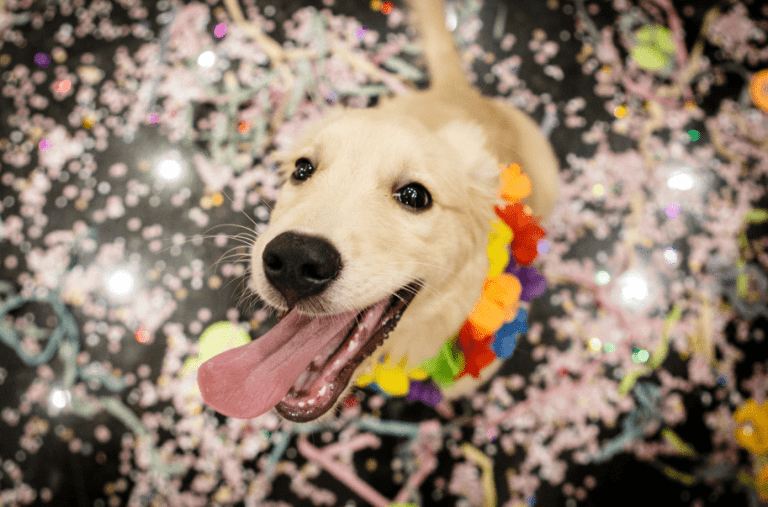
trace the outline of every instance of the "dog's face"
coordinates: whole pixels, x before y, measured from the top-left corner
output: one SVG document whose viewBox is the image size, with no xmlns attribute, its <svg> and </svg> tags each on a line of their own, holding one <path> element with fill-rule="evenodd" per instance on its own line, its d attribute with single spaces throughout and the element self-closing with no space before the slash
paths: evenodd
<svg viewBox="0 0 768 507">
<path fill-rule="evenodd" d="M 252 344 L 252 353 L 232 352 L 231 358 L 223 358 L 219 371 L 227 371 L 239 394 L 222 391 L 214 395 L 226 399 L 216 410 L 238 417 L 252 417 L 274 406 L 281 416 L 301 423 L 329 414 L 351 388 L 359 374 L 370 370 L 385 353 L 397 360 L 407 356 L 407 368 L 414 368 L 438 352 L 444 341 L 456 333 L 478 299 L 488 266 L 486 247 L 499 173 L 496 161 L 477 147 L 474 153 L 465 146 L 484 146 L 479 130 L 465 125 L 451 125 L 435 133 L 413 119 L 368 109 L 349 111 L 324 121 L 293 148 L 279 168 L 284 182 L 268 226 L 253 245 L 251 262 L 254 290 L 269 307 L 290 312 L 268 333 Z"/>
<path fill-rule="evenodd" d="M 493 205 L 488 203 L 490 192 L 468 170 L 445 135 L 432 133 L 408 118 L 389 118 L 375 110 L 348 112 L 325 123 L 296 146 L 279 168 L 284 182 L 268 228 L 258 239 L 252 249 L 252 268 L 254 287 L 258 295 L 269 305 L 280 310 L 287 310 L 295 305 L 299 312 L 311 315 L 327 315 L 368 306 L 417 279 L 425 283 L 424 297 L 440 297 L 440 292 L 471 258 L 483 252 Z M 286 232 L 322 239 L 339 254 L 340 268 L 337 276 L 318 293 L 290 302 L 274 279 L 270 280 L 263 258 L 271 242 Z M 478 200 L 486 201 L 483 207 Z"/>
</svg>

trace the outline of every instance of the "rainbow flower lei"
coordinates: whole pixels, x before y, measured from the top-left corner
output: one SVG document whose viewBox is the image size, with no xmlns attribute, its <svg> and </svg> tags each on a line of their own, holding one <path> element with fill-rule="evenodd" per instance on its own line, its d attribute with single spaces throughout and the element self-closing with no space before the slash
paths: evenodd
<svg viewBox="0 0 768 507">
<path fill-rule="evenodd" d="M 373 372 L 360 375 L 356 384 L 361 387 L 370 386 L 380 392 L 397 397 L 406 396 L 408 401 L 420 400 L 434 407 L 443 399 L 441 389 L 449 389 L 460 377 L 469 374 L 478 379 L 482 370 L 498 357 L 507 358 L 511 356 L 516 344 L 517 334 L 527 332 L 527 308 L 520 308 L 520 301 L 528 303 L 531 298 L 540 296 L 546 288 L 546 280 L 532 267 L 523 267 L 532 263 L 538 252 L 538 243 L 546 234 L 529 207 L 518 202 L 531 193 L 531 182 L 516 163 L 506 167 L 502 165 L 501 182 L 498 195 L 507 202 L 502 208 L 493 206 L 498 218 L 493 221 L 487 249 L 490 265 L 482 290 L 482 295 L 458 333 L 444 343 L 438 354 L 425 361 L 418 367 L 406 372 L 407 356 L 394 363 L 388 355 L 385 361 L 374 366 Z"/>
</svg>

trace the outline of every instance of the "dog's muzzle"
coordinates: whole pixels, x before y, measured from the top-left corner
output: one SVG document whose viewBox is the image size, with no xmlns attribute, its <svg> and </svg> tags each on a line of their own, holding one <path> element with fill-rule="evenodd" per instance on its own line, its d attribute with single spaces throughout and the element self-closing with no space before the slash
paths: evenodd
<svg viewBox="0 0 768 507">
<path fill-rule="evenodd" d="M 324 239 L 291 232 L 283 232 L 270 241 L 266 246 L 262 255 L 264 273 L 271 285 L 283 295 L 289 308 L 293 308 L 299 300 L 321 293 L 339 274 L 342 267 L 341 256 L 334 246 Z"/>
</svg>

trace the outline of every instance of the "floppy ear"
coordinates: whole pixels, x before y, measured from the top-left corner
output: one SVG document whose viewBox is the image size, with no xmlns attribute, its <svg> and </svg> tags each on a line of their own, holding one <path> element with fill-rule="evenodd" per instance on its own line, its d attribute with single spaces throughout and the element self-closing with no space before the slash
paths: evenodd
<svg viewBox="0 0 768 507">
<path fill-rule="evenodd" d="M 481 127 L 473 122 L 455 121 L 448 124 L 437 131 L 437 136 L 452 147 L 462 147 L 455 150 L 458 164 L 469 179 L 482 185 L 494 188 L 498 186 L 501 171 L 494 156 L 485 148 L 486 142 L 486 137 Z"/>
<path fill-rule="evenodd" d="M 451 152 L 452 160 L 464 177 L 465 181 L 463 190 L 466 196 L 465 209 L 469 211 L 468 215 L 476 221 L 472 231 L 475 242 L 480 243 L 486 241 L 491 220 L 495 219 L 494 205 L 502 206 L 505 202 L 498 193 L 501 169 L 495 156 L 485 149 L 486 137 L 483 129 L 473 122 L 456 121 L 448 124 L 436 132 L 437 136 L 451 148 L 462 147 Z"/>
</svg>

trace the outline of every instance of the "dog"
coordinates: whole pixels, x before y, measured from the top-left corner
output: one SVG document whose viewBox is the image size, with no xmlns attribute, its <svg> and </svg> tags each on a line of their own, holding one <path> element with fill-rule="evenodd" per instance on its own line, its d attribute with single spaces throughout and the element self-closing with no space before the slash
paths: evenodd
<svg viewBox="0 0 768 507">
<path fill-rule="evenodd" d="M 351 390 L 359 376 L 369 372 L 385 356 L 400 360 L 409 370 L 438 353 L 444 342 L 456 334 L 480 297 L 489 262 L 486 250 L 495 205 L 503 205 L 497 192 L 502 166 L 518 163 L 531 181 L 532 193 L 522 201 L 544 220 L 550 215 L 558 196 L 558 163 L 552 148 L 529 115 L 483 95 L 469 83 L 447 27 L 443 0 L 408 0 L 411 17 L 415 19 L 431 81 L 428 89 L 382 99 L 374 109 L 336 110 L 307 132 L 286 155 L 278 170 L 283 186 L 267 227 L 251 247 L 252 286 L 260 299 L 283 315 L 271 331 L 249 344 L 214 357 L 201 366 L 197 377 L 205 402 L 224 415 L 239 418 L 256 417 L 274 408 L 282 418 L 301 423 L 328 417 Z M 497 358 L 476 377 L 464 376 L 442 394 L 449 401 L 472 392 L 496 373 L 503 360 Z"/>
</svg>

